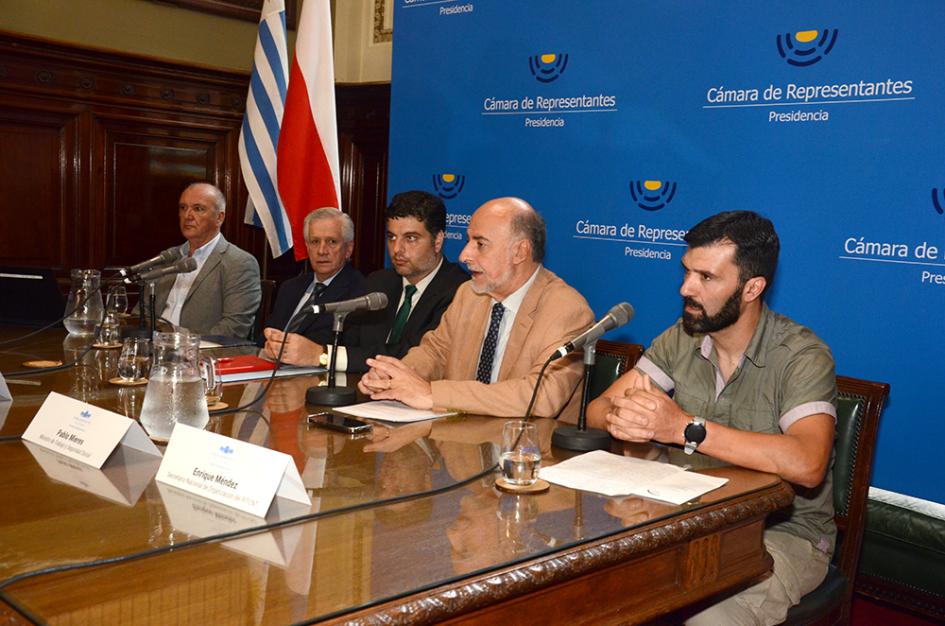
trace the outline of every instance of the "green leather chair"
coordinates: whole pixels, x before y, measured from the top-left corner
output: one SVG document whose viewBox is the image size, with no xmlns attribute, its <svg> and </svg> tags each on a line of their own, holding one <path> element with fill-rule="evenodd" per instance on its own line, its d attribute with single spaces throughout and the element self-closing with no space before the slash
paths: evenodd
<svg viewBox="0 0 945 626">
<path fill-rule="evenodd" d="M 600 395 L 615 381 L 624 373 L 633 367 L 642 355 L 644 350 L 643 345 L 616 342 L 604 340 L 599 340 L 596 345 L 596 361 L 590 382 L 589 393 L 589 401 Z"/>
<path fill-rule="evenodd" d="M 826 578 L 818 588 L 803 597 L 800 603 L 789 611 L 785 624 L 797 625 L 818 624 L 845 624 L 849 622 L 850 608 L 865 526 L 867 503 L 875 443 L 880 415 L 889 390 L 888 384 L 837 376 L 838 409 L 833 476 L 835 519 L 838 530 L 837 547 Z"/>
</svg>

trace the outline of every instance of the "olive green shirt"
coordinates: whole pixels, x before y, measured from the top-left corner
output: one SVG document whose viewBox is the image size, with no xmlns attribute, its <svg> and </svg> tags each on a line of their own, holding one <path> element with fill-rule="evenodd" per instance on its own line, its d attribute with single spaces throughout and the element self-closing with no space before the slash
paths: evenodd
<svg viewBox="0 0 945 626">
<path fill-rule="evenodd" d="M 763 306 L 759 323 L 739 365 L 726 383 L 720 372 L 717 353 L 710 335 L 690 336 L 684 331 L 681 320 L 656 338 L 637 365 L 638 370 L 646 374 L 667 393 L 672 393 L 677 404 L 689 414 L 703 416 L 706 420 L 747 431 L 777 434 L 784 433 L 798 420 L 821 413 L 836 417 L 836 383 L 833 358 L 829 349 L 812 331 Z M 825 553 L 832 554 L 836 532 L 832 499 L 832 472 L 828 469 L 824 482 L 811 490 L 794 484 L 796 495 L 792 508 L 768 518 L 768 529 L 786 532 L 807 539 Z"/>
</svg>

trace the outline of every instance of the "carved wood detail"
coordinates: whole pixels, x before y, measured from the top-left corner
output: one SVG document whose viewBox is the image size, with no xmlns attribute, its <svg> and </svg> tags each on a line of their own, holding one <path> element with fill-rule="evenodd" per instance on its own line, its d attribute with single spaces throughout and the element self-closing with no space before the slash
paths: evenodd
<svg viewBox="0 0 945 626">
<path fill-rule="evenodd" d="M 694 588 L 718 577 L 721 537 L 716 533 L 690 542 L 687 553 L 685 562 L 683 583 L 686 588 Z"/>
<path fill-rule="evenodd" d="M 695 511 L 669 524 L 646 529 L 614 540 L 606 538 L 548 559 L 534 561 L 474 580 L 435 589 L 422 598 L 402 603 L 394 602 L 343 618 L 346 624 L 374 625 L 423 624 L 440 623 L 448 617 L 484 609 L 552 586 L 565 584 L 603 569 L 618 566 L 643 555 L 669 549 L 678 544 L 695 540 L 738 524 L 762 520 L 769 513 L 789 505 L 793 499 L 793 491 L 783 483 L 763 496 L 730 504 L 726 507 Z"/>
</svg>

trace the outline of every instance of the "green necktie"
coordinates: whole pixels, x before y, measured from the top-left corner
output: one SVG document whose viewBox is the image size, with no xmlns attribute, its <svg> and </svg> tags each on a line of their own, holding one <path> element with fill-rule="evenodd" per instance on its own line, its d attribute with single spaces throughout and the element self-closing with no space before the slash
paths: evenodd
<svg viewBox="0 0 945 626">
<path fill-rule="evenodd" d="M 411 311 L 412 303 L 412 299 L 417 290 L 415 285 L 409 284 L 404 287 L 404 299 L 396 315 L 392 329 L 388 341 L 389 344 L 395 344 L 399 342 L 403 333 L 408 318 Z"/>
</svg>

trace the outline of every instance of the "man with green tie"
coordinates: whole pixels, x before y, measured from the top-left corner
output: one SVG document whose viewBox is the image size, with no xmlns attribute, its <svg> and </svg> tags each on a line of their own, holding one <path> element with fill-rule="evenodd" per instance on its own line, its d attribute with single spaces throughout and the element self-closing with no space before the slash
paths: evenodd
<svg viewBox="0 0 945 626">
<path fill-rule="evenodd" d="M 391 267 L 376 271 L 367 277 L 365 289 L 367 293 L 379 291 L 388 295 L 388 305 L 384 310 L 353 313 L 348 317 L 338 356 L 336 369 L 355 373 L 367 371 L 366 360 L 380 354 L 401 358 L 412 347 L 418 344 L 425 333 L 437 326 L 443 313 L 452 301 L 455 290 L 470 277 L 460 266 L 445 259 L 442 252 L 446 225 L 446 207 L 439 198 L 423 191 L 408 191 L 395 195 L 385 211 L 387 246 Z M 307 349 L 299 350 L 290 363 L 327 365 L 330 360 L 330 349 L 310 341 Z"/>
</svg>

